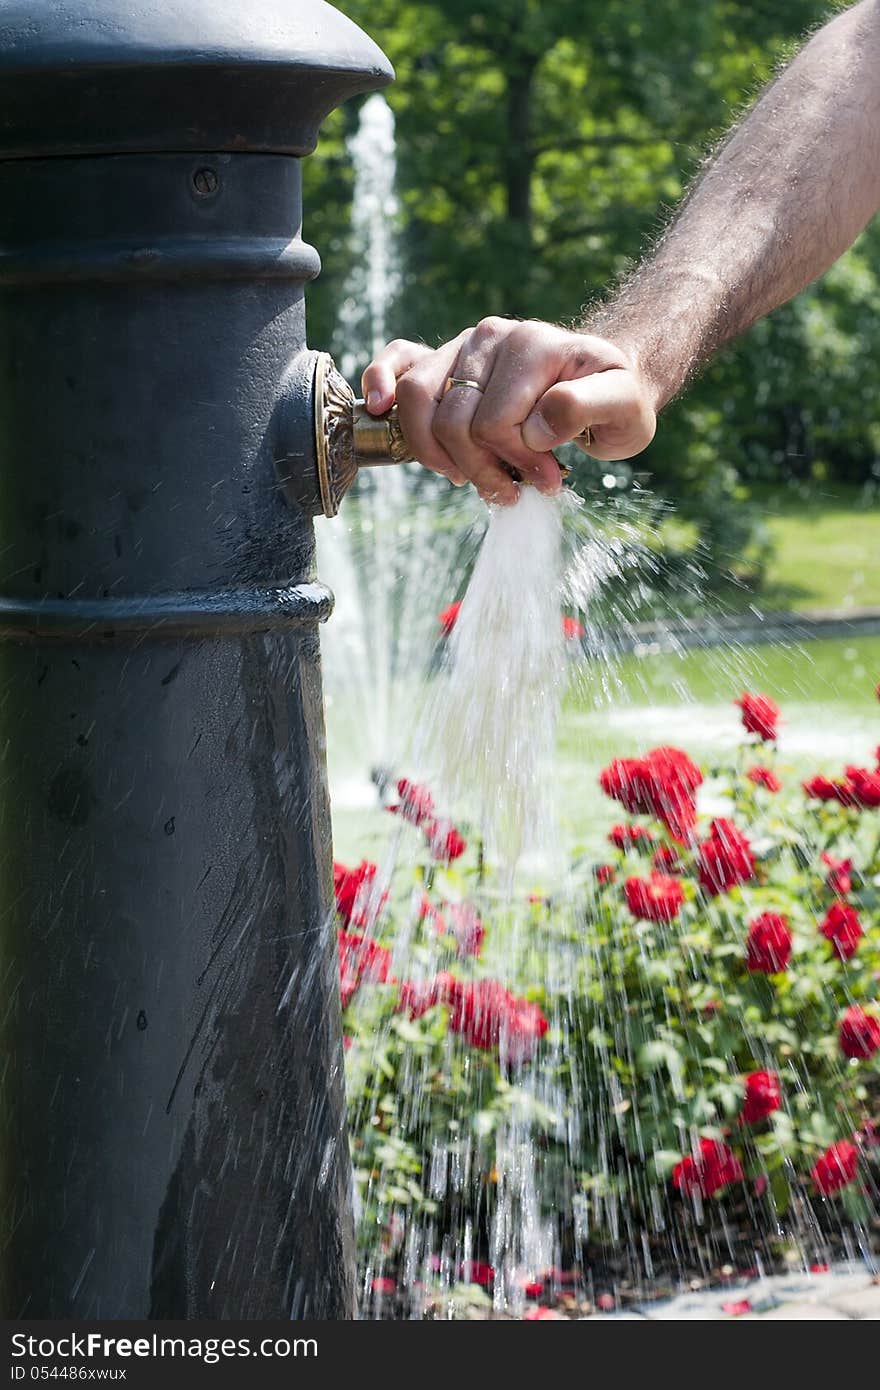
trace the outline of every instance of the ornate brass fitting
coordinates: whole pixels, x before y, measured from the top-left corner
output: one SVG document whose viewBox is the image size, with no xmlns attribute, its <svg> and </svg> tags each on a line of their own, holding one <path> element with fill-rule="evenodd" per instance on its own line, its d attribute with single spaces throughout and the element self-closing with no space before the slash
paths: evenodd
<svg viewBox="0 0 880 1390">
<path fill-rule="evenodd" d="M 342 499 L 354 481 L 359 468 L 392 465 L 410 461 L 414 458 L 401 432 L 396 405 L 383 416 L 370 416 L 363 400 L 357 399 L 348 383 L 338 370 L 329 354 L 319 352 L 316 356 L 313 401 L 318 481 L 323 512 L 328 517 L 336 516 Z"/>
</svg>

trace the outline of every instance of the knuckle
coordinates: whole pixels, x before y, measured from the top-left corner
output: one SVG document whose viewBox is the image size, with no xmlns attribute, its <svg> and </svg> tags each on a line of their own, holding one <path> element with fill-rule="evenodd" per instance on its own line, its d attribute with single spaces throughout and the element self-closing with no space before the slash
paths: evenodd
<svg viewBox="0 0 880 1390">
<path fill-rule="evenodd" d="M 508 326 L 511 345 L 515 347 L 527 346 L 533 349 L 536 345 L 549 349 L 556 331 L 552 326 L 541 320 L 522 320 Z"/>
<path fill-rule="evenodd" d="M 397 384 L 397 393 L 398 401 L 408 407 L 419 407 L 425 405 L 432 399 L 428 387 L 415 373 L 411 371 L 400 378 Z"/>
<path fill-rule="evenodd" d="M 535 321 L 522 321 L 516 323 L 510 328 L 509 335 L 511 346 L 520 346 L 526 344 L 532 344 L 541 338 L 541 330 L 543 325 Z"/>
<path fill-rule="evenodd" d="M 481 345 L 494 342 L 500 339 L 509 327 L 509 322 L 496 316 L 489 316 L 480 320 L 473 331 L 473 338 Z"/>
<path fill-rule="evenodd" d="M 588 374 L 596 369 L 597 361 L 595 352 L 586 341 L 575 337 L 566 344 L 565 354 L 568 364 L 577 374 L 582 375 Z"/>
</svg>

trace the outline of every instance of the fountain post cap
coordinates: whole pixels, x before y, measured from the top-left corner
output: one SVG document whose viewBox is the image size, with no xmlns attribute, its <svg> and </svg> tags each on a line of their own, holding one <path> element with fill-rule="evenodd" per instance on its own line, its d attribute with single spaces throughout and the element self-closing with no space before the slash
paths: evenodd
<svg viewBox="0 0 880 1390">
<path fill-rule="evenodd" d="M 0 159 L 170 151 L 307 154 L 315 147 L 319 126 L 328 113 L 349 97 L 387 85 L 395 74 L 383 52 L 353 22 L 321 0 L 96 0 L 0 0 Z"/>
</svg>

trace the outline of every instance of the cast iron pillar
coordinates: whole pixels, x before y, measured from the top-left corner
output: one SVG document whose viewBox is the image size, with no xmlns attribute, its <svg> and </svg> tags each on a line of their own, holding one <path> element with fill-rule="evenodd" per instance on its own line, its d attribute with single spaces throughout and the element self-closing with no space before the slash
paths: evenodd
<svg viewBox="0 0 880 1390">
<path fill-rule="evenodd" d="M 340 100 L 391 80 L 386 58 L 351 22 L 316 0 L 0 0 L 0 1106 L 0 1288 L 6 1318 L 332 1318 L 353 1316 L 352 1245 L 317 625 L 332 603 L 314 575 L 315 447 L 302 295 L 320 260 L 301 238 L 300 158 L 312 150 L 320 121 Z"/>
</svg>

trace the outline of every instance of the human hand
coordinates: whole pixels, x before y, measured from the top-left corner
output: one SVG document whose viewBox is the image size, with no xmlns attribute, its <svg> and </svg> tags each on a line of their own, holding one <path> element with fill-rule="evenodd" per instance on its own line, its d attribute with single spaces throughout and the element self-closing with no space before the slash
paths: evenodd
<svg viewBox="0 0 880 1390">
<path fill-rule="evenodd" d="M 560 469 L 550 450 L 590 428 L 592 439 L 587 451 L 595 458 L 609 461 L 631 457 L 649 445 L 657 426 L 653 392 L 632 356 L 608 340 L 542 322 L 487 318 L 436 350 L 405 340 L 394 340 L 381 351 L 363 373 L 363 390 L 369 412 L 382 415 L 397 400 L 401 427 L 413 454 L 423 465 L 459 485 L 470 480 L 485 500 L 505 504 L 516 501 L 519 488 L 509 473 L 511 466 L 542 492 L 553 493 L 560 487 Z M 455 385 L 446 390 L 448 378 L 480 385 Z"/>
</svg>

